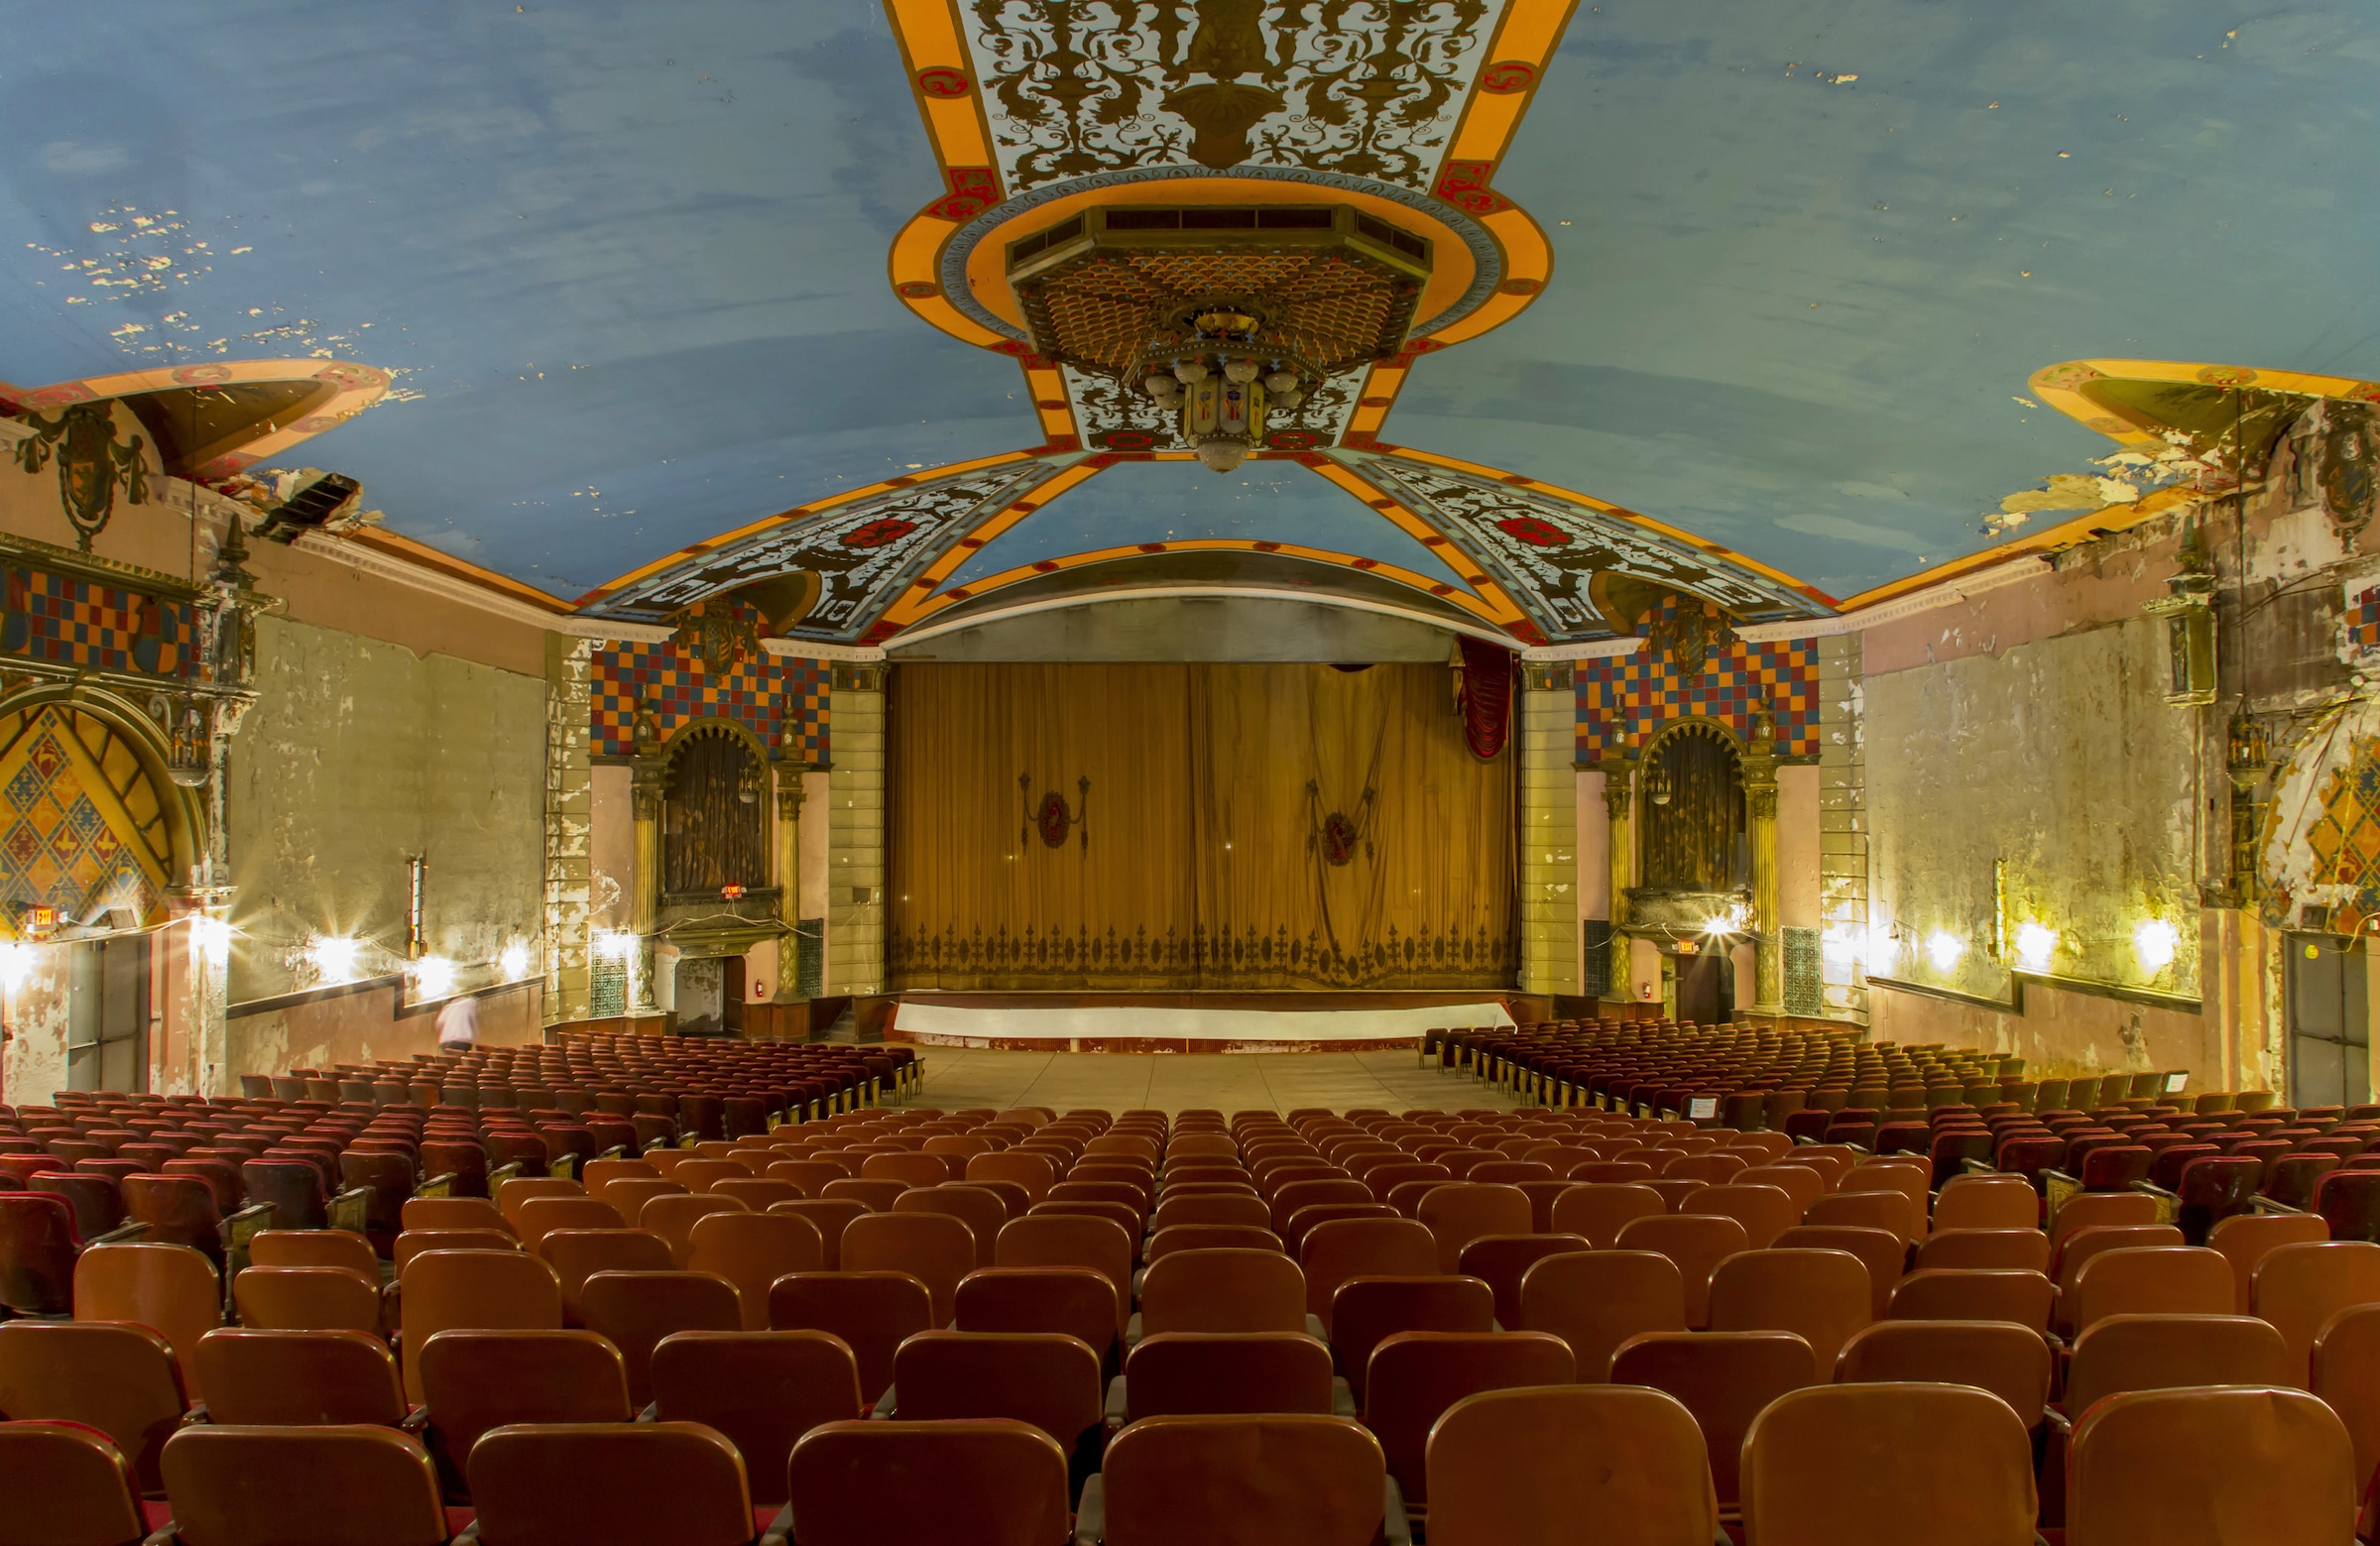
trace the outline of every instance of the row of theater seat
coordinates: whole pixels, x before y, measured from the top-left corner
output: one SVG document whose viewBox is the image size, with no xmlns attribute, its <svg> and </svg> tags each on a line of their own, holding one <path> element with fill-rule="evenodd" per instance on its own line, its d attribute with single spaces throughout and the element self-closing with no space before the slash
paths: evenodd
<svg viewBox="0 0 2380 1546">
<path fill-rule="evenodd" d="M 1964 1167 L 2026 1175 L 2044 1193 L 2141 1188 L 2163 1196 L 2196 1245 L 2217 1220 L 2268 1204 L 2322 1213 L 2335 1238 L 2380 1242 L 2380 1105 L 2276 1109 L 2271 1094 L 2169 1097 L 2181 1075 L 2125 1075 L 2072 1083 L 2105 1097 L 2108 1104 L 2087 1111 L 2057 1107 L 2070 1082 L 2003 1079 L 1999 1085 L 1811 1086 L 1783 1070 L 1796 1055 L 1810 1059 L 1802 1037 L 1743 1031 L 1709 1033 L 1657 1024 L 1620 1032 L 1607 1020 L 1590 1034 L 1566 1025 L 1521 1026 L 1508 1031 L 1428 1033 L 1423 1057 L 1465 1062 L 1488 1080 L 1641 1116 L 1686 1117 L 1705 1130 L 1779 1130 L 1791 1138 L 1887 1154 L 1912 1151 L 1930 1159 L 1937 1186 Z M 1539 1067 L 1547 1048 L 1586 1034 L 1606 1060 L 1631 1066 L 1589 1074 L 1576 1085 L 1556 1081 Z M 1706 1075 L 1706 1093 L 1673 1082 L 1689 1060 Z M 1634 1063 L 1667 1057 L 1672 1066 L 1652 1080 L 1640 1079 Z M 1914 1103 L 1894 1110 L 1843 1104 L 1887 1095 Z M 1838 1043 L 1842 1038 L 1815 1034 L 1810 1044 Z M 1939 1049 L 1916 1048 L 1918 1059 L 1941 1056 Z"/>
<path fill-rule="evenodd" d="M 582 1033 L 569 1035 L 557 1046 L 468 1048 L 394 1060 L 293 1069 L 281 1076 L 242 1075 L 243 1094 L 252 1098 L 513 1107 L 561 1105 L 573 1111 L 603 1110 L 626 1114 L 636 1107 L 578 1102 L 575 1097 L 631 1093 L 648 1096 L 690 1094 L 704 1100 L 723 1099 L 728 1093 L 759 1095 L 775 1110 L 825 1116 L 841 1098 L 847 1110 L 872 1097 L 899 1098 L 913 1092 L 923 1070 L 913 1049 L 903 1046 L 666 1038 Z"/>
<path fill-rule="evenodd" d="M 513 1429 L 514 1420 L 617 1422 L 647 1397 L 690 1476 L 703 1443 L 738 1456 L 747 1503 L 768 1514 L 781 1475 L 795 1539 L 833 1539 L 801 1461 L 806 1453 L 952 1454 L 958 1420 L 1023 1418 L 1088 1483 L 1108 1434 L 1107 1481 L 1082 1487 L 1077 1526 L 1125 1540 L 1167 1539 L 1165 1517 L 1218 1533 L 1216 1498 L 1262 1499 L 1269 1475 L 1361 1478 L 1368 1453 L 1397 1488 L 1320 1487 L 1336 1511 L 1278 1539 L 1368 1539 L 1410 1514 L 1439 1536 L 1545 1540 L 1618 1499 L 1611 1468 L 1583 1462 L 1634 1435 L 1647 1513 L 1692 1539 L 1702 1502 L 1761 1540 L 2028 1540 L 2039 1506 L 2080 1540 L 2202 1538 L 2136 1534 L 2165 1503 L 2124 1489 L 2146 1450 L 2206 1426 L 2214 1441 L 2295 1446 L 2286 1468 L 2217 1468 L 2198 1495 L 2247 1496 L 2306 1540 L 2352 1516 L 2371 1423 L 2305 1393 L 2370 1387 L 2380 1246 L 2271 1239 L 2246 1270 L 2258 1322 L 2238 1316 L 2236 1258 L 2127 1232 L 2156 1229 L 2157 1197 L 2128 1189 L 2048 1201 L 2021 1175 L 1934 1175 L 1930 1162 L 1588 1111 L 1156 1116 L 873 1113 L 727 1145 L 498 1183 L 495 1199 L 416 1198 L 391 1248 L 403 1271 L 385 1294 L 337 1232 L 274 1232 L 233 1289 L 247 1329 L 213 1330 L 196 1252 L 127 1245 L 85 1251 L 77 1327 L 0 1327 L 0 1415 L 53 1419 L 10 1396 L 11 1337 L 177 1319 L 137 1291 L 98 1292 L 119 1260 L 191 1261 L 189 1313 L 148 1349 L 214 1407 L 235 1344 L 256 1343 L 282 1389 L 335 1388 L 306 1363 L 378 1346 L 382 1417 L 411 1397 L 455 1505 L 467 1487 L 492 1540 L 543 1538 L 479 1490 L 483 1457 L 561 1453 L 569 1436 Z M 519 1404 L 608 1382 L 567 1372 L 616 1368 L 621 1399 L 594 1410 Z M 321 1442 L 276 1409 L 208 1436 Z M 309 1273 L 354 1280 L 345 1300 L 240 1287 Z M 2036 1475 L 2032 1446 L 2058 1425 L 2058 1392 L 2077 1429 Z M 867 1496 L 908 1461 L 852 1462 L 852 1490 Z M 2222 1220 L 2231 1237 L 2320 1217 L 2273 1213 Z M 891 1419 L 849 1434 L 831 1413 L 856 1401 Z M 2228 1393 L 2155 1388 L 2239 1382 L 2261 1391 L 2252 1407 Z M 1502 1458 L 1490 1486 L 1472 1462 L 1440 1464 L 1445 1453 Z M 1179 1505 L 1142 1518 L 1140 1503 L 1169 1486 Z M 1689 1433 L 1699 1472 L 1658 1441 Z M 267 1327 L 339 1314 L 364 1325 Z"/>
<path fill-rule="evenodd" d="M 419 1192 L 485 1196 L 491 1177 L 570 1175 L 601 1154 L 635 1155 L 645 1146 L 764 1135 L 776 1128 L 859 1109 L 914 1083 L 918 1066 L 905 1048 L 860 1059 L 842 1050 L 766 1043 L 699 1046 L 692 1052 L 652 1052 L 634 1038 L 579 1038 L 560 1051 L 496 1049 L 337 1072 L 384 1074 L 380 1081 L 292 1078 L 260 1082 L 282 1091 L 224 1100 L 60 1093 L 54 1108 L 0 1108 L 0 1309 L 51 1314 L 68 1307 L 72 1256 L 87 1242 L 135 1239 L 191 1246 L 223 1269 L 239 1265 L 248 1236 L 275 1223 L 306 1230 L 336 1224 L 368 1235 L 386 1255 L 399 1229 L 402 1204 Z"/>
<path fill-rule="evenodd" d="M 1916 1115 L 1942 1105 L 2010 1103 L 2024 1111 L 2114 1106 L 2135 1099 L 2179 1100 L 2194 1112 L 2257 1111 L 2275 1104 L 2270 1092 L 2183 1094 L 2189 1075 L 2180 1070 L 2027 1079 L 2023 1059 L 1964 1048 L 1867 1043 L 1848 1030 L 1778 1031 L 1747 1026 L 1702 1026 L 1669 1021 L 1603 1018 L 1428 1030 L 1418 1041 L 1423 1064 L 1467 1070 L 1523 1098 L 1558 1106 L 1597 1105 L 1656 1116 L 1664 1108 L 1683 1116 L 1698 1099 L 1711 1105 L 1710 1119 L 1740 1130 L 1767 1128 L 1818 1136 L 1830 1113 L 1845 1108 Z"/>
</svg>

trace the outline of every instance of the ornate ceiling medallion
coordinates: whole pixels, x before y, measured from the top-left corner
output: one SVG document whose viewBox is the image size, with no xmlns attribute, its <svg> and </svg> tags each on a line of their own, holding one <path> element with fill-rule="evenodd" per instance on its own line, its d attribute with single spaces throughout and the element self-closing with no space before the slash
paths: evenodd
<svg viewBox="0 0 2380 1546">
<path fill-rule="evenodd" d="M 1230 471 L 1268 438 L 1268 416 L 1276 410 L 1296 411 L 1315 388 L 1368 362 L 1393 358 L 1407 335 L 1432 269 L 1430 241 L 1351 206 L 1263 204 L 1242 207 L 1122 205 L 1087 209 L 1018 238 L 1008 247 L 1007 272 L 1036 354 L 1084 372 L 1138 385 L 1159 408 L 1178 416 L 1181 435 L 1215 471 Z"/>
</svg>

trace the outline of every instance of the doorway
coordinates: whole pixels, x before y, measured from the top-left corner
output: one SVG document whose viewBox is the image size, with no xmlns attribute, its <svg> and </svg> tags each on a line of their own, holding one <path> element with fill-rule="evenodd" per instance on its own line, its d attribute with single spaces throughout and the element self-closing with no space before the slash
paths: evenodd
<svg viewBox="0 0 2380 1546">
<path fill-rule="evenodd" d="M 2285 934 L 2285 1000 L 2289 1036 L 2288 1068 L 2291 1103 L 2296 1107 L 2359 1105 L 2370 1099 L 2369 1037 L 2365 948 L 2361 939 L 2312 933 Z"/>
<path fill-rule="evenodd" d="M 151 1008 L 150 939 L 146 933 L 77 942 L 70 946 L 67 1057 L 67 1088 L 74 1091 L 145 1092 L 148 1084 Z"/>
<path fill-rule="evenodd" d="M 1706 950 L 1690 956 L 1676 956 L 1676 989 L 1673 1015 L 1678 1021 L 1713 1025 L 1728 1023 L 1734 1016 L 1732 962 L 1718 950 Z"/>
</svg>

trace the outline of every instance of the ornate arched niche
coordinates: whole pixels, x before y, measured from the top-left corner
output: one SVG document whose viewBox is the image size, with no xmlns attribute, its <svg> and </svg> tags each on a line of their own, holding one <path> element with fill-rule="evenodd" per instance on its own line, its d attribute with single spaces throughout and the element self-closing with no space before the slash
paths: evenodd
<svg viewBox="0 0 2380 1546">
<path fill-rule="evenodd" d="M 1628 892 L 1630 922 L 1640 925 L 1698 929 L 1709 919 L 1750 904 L 1752 862 L 1742 742 L 1729 727 L 1714 719 L 1692 718 L 1674 722 L 1645 745 L 1636 770 L 1637 886 Z"/>
<path fill-rule="evenodd" d="M 101 688 L 43 682 L 0 699 L 0 933 L 16 939 L 94 931 L 117 932 L 159 926 L 170 916 L 169 897 L 189 892 L 204 855 L 203 822 L 195 791 L 172 780 L 166 735 L 135 703 Z"/>
<path fill-rule="evenodd" d="M 758 892 L 770 884 L 768 754 L 749 729 L 728 719 L 712 719 L 691 723 L 670 739 L 664 752 L 666 767 L 661 785 L 662 892 L 667 899 L 705 895 L 717 897 L 729 887 Z"/>
</svg>

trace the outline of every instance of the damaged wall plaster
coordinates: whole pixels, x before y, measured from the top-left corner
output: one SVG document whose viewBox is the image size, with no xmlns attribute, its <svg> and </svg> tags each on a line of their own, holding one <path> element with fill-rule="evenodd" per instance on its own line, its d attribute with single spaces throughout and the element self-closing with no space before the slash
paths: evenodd
<svg viewBox="0 0 2380 1546">
<path fill-rule="evenodd" d="M 1866 799 L 1872 823 L 1871 930 L 1897 930 L 1897 959 L 1869 960 L 1870 973 L 1930 983 L 1985 998 L 2006 997 L 2007 964 L 1993 957 L 1994 861 L 2006 861 L 2008 935 L 2031 919 L 2059 932 L 2051 974 L 2195 998 L 2199 991 L 2199 926 L 2194 800 L 2196 716 L 2164 703 L 2163 625 L 2135 617 L 2008 650 L 1865 677 Z M 1997 1035 L 2040 1065 L 2113 1066 L 2137 1006 L 2077 996 L 2076 1005 L 2017 1018 Z M 1903 995 L 1871 995 L 1871 1024 L 1879 1037 L 1904 1040 L 1911 1015 L 1938 1019 L 1956 1005 L 1916 1011 Z M 2136 947 L 2136 930 L 2156 918 L 2176 932 L 2175 959 L 2162 972 L 2145 970 Z M 1958 965 L 1945 970 L 1930 958 L 1938 933 L 1959 941 Z"/>
<path fill-rule="evenodd" d="M 509 940 L 539 938 L 544 839 L 545 680 L 436 654 L 418 658 L 403 648 L 267 616 L 258 622 L 258 703 L 232 748 L 227 778 L 227 823 L 236 896 L 230 997 L 238 1003 L 311 986 L 297 955 L 310 936 L 324 933 L 371 939 L 386 952 L 365 964 L 368 975 L 390 970 L 405 946 L 410 857 L 426 856 L 425 932 L 428 951 L 460 963 L 466 987 Z M 232 1022 L 232 1071 L 257 1071 L 263 1049 L 243 1053 L 242 1038 L 255 1039 L 252 1018 Z"/>
</svg>

